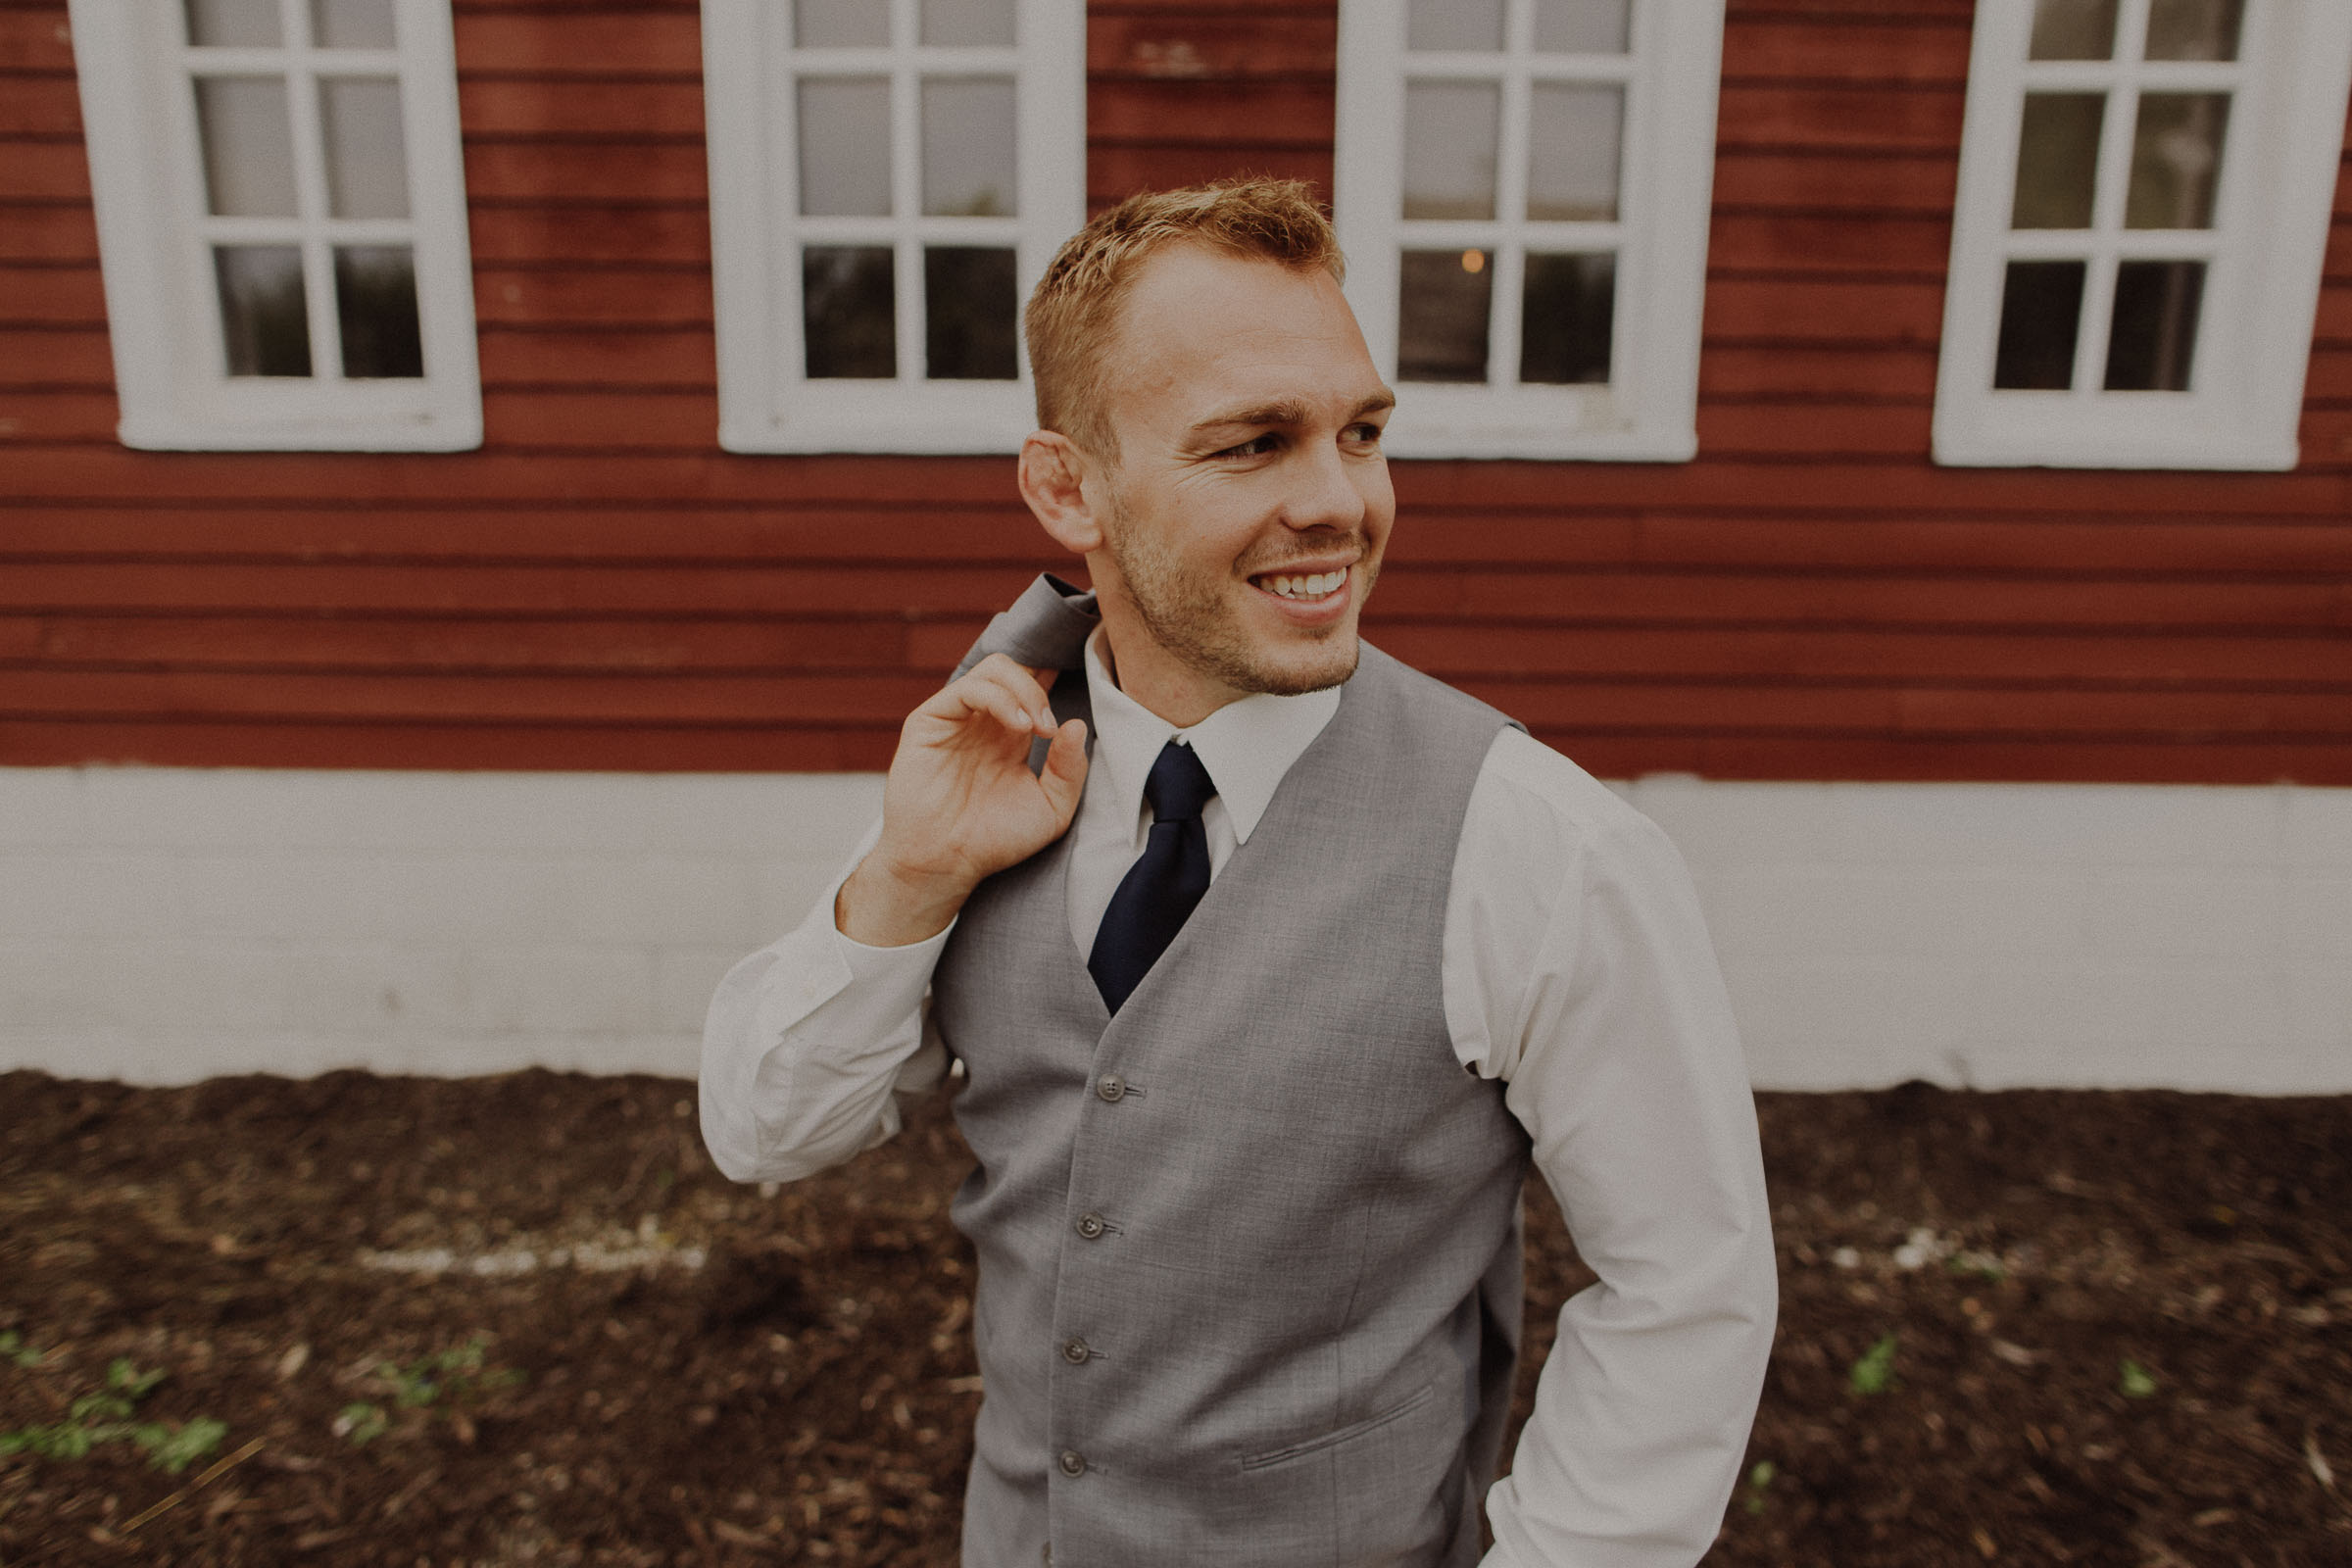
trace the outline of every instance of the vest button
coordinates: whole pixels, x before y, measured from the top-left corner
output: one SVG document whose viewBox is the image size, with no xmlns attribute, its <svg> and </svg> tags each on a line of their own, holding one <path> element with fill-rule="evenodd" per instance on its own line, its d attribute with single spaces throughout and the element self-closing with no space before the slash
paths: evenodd
<svg viewBox="0 0 2352 1568">
<path fill-rule="evenodd" d="M 1064 1475 L 1075 1478 L 1083 1474 L 1087 1466 L 1087 1462 L 1082 1454 L 1074 1450 L 1063 1450 L 1058 1457 L 1058 1467 Z"/>
<path fill-rule="evenodd" d="M 1107 1102 L 1115 1102 L 1122 1099 L 1126 1092 L 1126 1085 L 1118 1075 L 1105 1075 L 1097 1082 L 1096 1091 L 1101 1099 Z"/>
<path fill-rule="evenodd" d="M 1076 1222 L 1076 1231 L 1082 1238 L 1090 1240 L 1098 1239 L 1105 1233 L 1106 1225 L 1101 1214 L 1089 1212 Z"/>
<path fill-rule="evenodd" d="M 1092 1353 L 1089 1345 L 1081 1338 L 1074 1337 L 1065 1343 L 1061 1348 L 1061 1352 L 1065 1360 L 1073 1364 L 1081 1364 L 1087 1361 Z"/>
</svg>

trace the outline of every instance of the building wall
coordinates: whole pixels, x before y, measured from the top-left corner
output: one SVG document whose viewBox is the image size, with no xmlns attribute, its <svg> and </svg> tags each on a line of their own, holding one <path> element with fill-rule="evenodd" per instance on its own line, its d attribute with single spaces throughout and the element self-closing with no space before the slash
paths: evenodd
<svg viewBox="0 0 2352 1568">
<path fill-rule="evenodd" d="M 703 1010 L 727 965 L 796 924 L 838 869 L 879 803 L 874 774 L 581 774 L 275 769 L 0 768 L 0 1066 L 167 1084 L 248 1070 L 302 1075 L 338 1067 L 460 1075 L 529 1066 L 693 1075 Z M 2352 1093 L 2352 791 L 2286 787 L 1741 783 L 1658 775 L 1620 787 L 1673 835 L 1694 872 L 1758 1085 L 1788 1090 L 1879 1086 L 1918 1077 L 1956 1086 L 2156 1086 L 2270 1093 Z"/>
<path fill-rule="evenodd" d="M 699 47 L 693 0 L 457 0 L 458 42 L 488 432 L 481 452 L 449 456 L 163 455 L 122 449 L 63 0 L 0 0 L 0 1063 L 161 1082 L 242 1068 L 469 1071 L 526 1064 L 687 1072 L 702 1004 L 723 963 L 790 924 L 857 829 L 901 715 L 1050 554 L 999 460 L 742 458 L 717 451 Z M 2275 475 L 1940 470 L 1928 460 L 1931 403 L 1971 16 L 1967 0 L 1733 0 L 1727 32 L 1696 463 L 1681 466 L 1398 464 L 1404 518 L 1370 624 L 1384 646 L 1511 710 L 1664 821 L 1699 874 L 1761 1083 L 1784 1087 L 1936 1080 L 2347 1091 L 2352 750 L 2352 177 L 2339 184 L 2297 471 Z M 1243 170 L 1330 181 L 1332 0 L 1097 0 L 1090 17 L 1089 198 Z"/>
<path fill-rule="evenodd" d="M 717 452 L 697 12 L 690 0 L 459 0 L 457 31 L 488 434 L 481 452 L 447 456 L 170 455 L 120 448 L 63 0 L 6 0 L 0 22 L 0 762 L 672 770 L 876 768 L 904 711 L 1051 551 L 1012 497 L 1007 461 L 740 457 Z M 1376 640 L 1508 710 L 1602 774 L 1688 770 L 1716 777 L 2352 784 L 2352 178 L 2340 187 L 2297 471 L 2252 474 L 1939 470 L 1928 459 L 1931 398 L 1968 48 L 1968 5 L 1739 0 L 1728 26 L 1696 462 L 1685 465 L 1398 464 L 1405 521 L 1371 619 Z M 1099 0 L 1090 20 L 1090 196 L 1250 168 L 1329 179 L 1333 0 Z"/>
</svg>

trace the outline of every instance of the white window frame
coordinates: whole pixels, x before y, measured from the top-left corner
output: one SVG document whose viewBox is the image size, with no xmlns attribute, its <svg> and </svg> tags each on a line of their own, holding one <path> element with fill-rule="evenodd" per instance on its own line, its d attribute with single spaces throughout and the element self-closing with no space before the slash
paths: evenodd
<svg viewBox="0 0 2352 1568">
<path fill-rule="evenodd" d="M 245 63 L 258 72 L 288 76 L 290 108 L 299 119 L 315 112 L 304 100 L 312 63 L 292 42 L 307 35 L 307 0 L 282 0 L 287 49 L 189 48 L 182 6 L 172 0 L 69 0 L 124 445 L 161 450 L 455 451 L 480 446 L 482 420 L 449 0 L 396 0 L 396 49 L 331 52 L 334 73 L 357 67 L 398 72 L 412 213 L 407 220 L 329 219 L 315 136 L 296 136 L 296 175 L 307 217 L 292 220 L 210 217 L 189 68 L 200 59 L 210 72 Z M 242 240 L 302 242 L 316 370 L 310 377 L 239 377 L 226 374 L 213 242 Z M 316 344 L 339 340 L 329 249 L 334 242 L 407 244 L 413 248 L 424 372 L 421 378 L 342 380 L 332 354 L 318 365 Z"/>
<path fill-rule="evenodd" d="M 1495 220 L 1405 222 L 1400 217 L 1407 0 L 1341 0 L 1334 216 L 1348 265 L 1348 291 L 1382 374 L 1396 377 L 1400 249 L 1464 247 L 1494 251 L 1488 386 L 1407 382 L 1383 443 L 1394 457 L 1686 462 L 1696 453 L 1695 411 L 1724 12 L 1723 0 L 1633 0 L 1625 57 L 1561 57 L 1553 69 L 1532 54 L 1534 0 L 1507 0 L 1504 53 L 1417 54 L 1409 62 L 1414 80 L 1458 74 L 1504 82 Z M 1527 221 L 1524 217 L 1530 79 L 1622 80 L 1626 86 L 1618 222 Z M 1529 244 L 1550 252 L 1608 246 L 1616 251 L 1611 380 L 1606 385 L 1519 385 L 1521 257 Z"/>
<path fill-rule="evenodd" d="M 917 44 L 918 0 L 889 0 L 893 44 L 883 48 L 794 51 L 790 0 L 703 0 L 721 447 L 734 453 L 1014 453 L 1036 422 L 1026 345 L 1018 348 L 1019 380 L 925 380 L 922 252 L 926 241 L 1013 247 L 1017 311 L 1062 242 L 1085 218 L 1084 0 L 1017 0 L 1015 48 L 943 48 Z M 802 69 L 892 79 L 894 216 L 884 220 L 801 217 L 794 77 Z M 1016 80 L 1016 217 L 921 217 L 918 84 L 922 74 L 1007 74 Z M 805 375 L 801 246 L 827 242 L 891 245 L 895 253 L 898 374 L 894 379 L 809 379 Z"/>
<path fill-rule="evenodd" d="M 1934 457 L 1939 465 L 2285 470 L 2298 463 L 2297 432 L 2352 74 L 2352 7 L 2339 0 L 2246 0 L 2238 63 L 2129 62 L 2138 55 L 2150 0 L 2121 0 L 2115 62 L 2028 61 L 2034 0 L 1980 0 L 1977 11 L 1933 432 Z M 2140 89 L 2190 90 L 2228 86 L 2232 95 L 2211 230 L 2124 230 L 2120 224 Z M 2024 94 L 2030 88 L 2108 91 L 2094 230 L 2011 230 L 2010 222 Z M 2188 391 L 2107 391 L 2101 385 L 2117 259 L 2209 260 Z M 2007 262 L 2088 257 L 2072 390 L 1992 390 Z"/>
</svg>

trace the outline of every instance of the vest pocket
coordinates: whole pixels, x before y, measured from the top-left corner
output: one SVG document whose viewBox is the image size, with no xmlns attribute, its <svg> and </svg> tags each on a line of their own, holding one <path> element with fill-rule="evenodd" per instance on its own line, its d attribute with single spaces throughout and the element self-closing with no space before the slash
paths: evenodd
<svg viewBox="0 0 2352 1568">
<path fill-rule="evenodd" d="M 1239 1463 L 1245 1472 L 1265 1469 L 1339 1446 L 1378 1430 L 1410 1414 L 1429 1402 L 1435 1392 L 1433 1384 L 1424 1384 L 1396 1405 L 1360 1420 L 1292 1445 L 1244 1458 Z"/>
</svg>

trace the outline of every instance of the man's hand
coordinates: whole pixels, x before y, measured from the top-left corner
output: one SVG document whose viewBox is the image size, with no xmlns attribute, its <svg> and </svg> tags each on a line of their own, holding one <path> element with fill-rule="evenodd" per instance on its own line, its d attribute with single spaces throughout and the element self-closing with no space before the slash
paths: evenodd
<svg viewBox="0 0 2352 1568">
<path fill-rule="evenodd" d="M 874 848 L 842 886 L 834 908 L 837 929 L 868 946 L 902 946 L 925 940 L 947 927 L 979 881 L 1035 854 L 1067 830 L 1079 801 L 1087 769 L 1084 721 L 1074 719 L 1056 728 L 1045 692 L 1054 672 L 1034 670 L 996 653 L 914 710 L 906 720 L 886 780 L 882 831 Z M 1031 775 L 1026 762 L 1034 739 L 1046 736 L 1053 738 L 1042 775 Z"/>
</svg>

